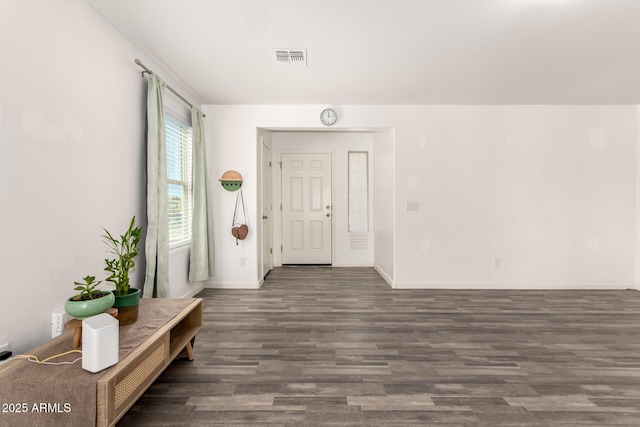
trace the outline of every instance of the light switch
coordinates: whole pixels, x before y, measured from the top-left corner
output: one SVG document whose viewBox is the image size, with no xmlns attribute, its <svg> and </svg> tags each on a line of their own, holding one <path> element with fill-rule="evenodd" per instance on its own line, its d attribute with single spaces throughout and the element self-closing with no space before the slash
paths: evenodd
<svg viewBox="0 0 640 427">
<path fill-rule="evenodd" d="M 419 211 L 420 209 L 420 205 L 419 201 L 407 201 L 406 204 L 406 211 Z"/>
</svg>

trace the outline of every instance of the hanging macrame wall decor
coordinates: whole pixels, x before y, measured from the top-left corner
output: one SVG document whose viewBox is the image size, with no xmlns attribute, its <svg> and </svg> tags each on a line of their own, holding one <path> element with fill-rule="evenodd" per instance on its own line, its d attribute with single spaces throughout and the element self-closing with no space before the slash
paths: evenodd
<svg viewBox="0 0 640 427">
<path fill-rule="evenodd" d="M 246 223 L 246 213 L 242 189 L 240 188 L 237 194 L 236 202 L 234 212 L 232 225 L 232 229 L 231 233 L 236 239 L 237 246 L 239 240 L 243 240 L 247 237 L 248 233 L 248 227 Z M 241 222 L 238 216 L 238 209 L 240 203 L 242 206 L 242 213 L 243 217 Z"/>
<path fill-rule="evenodd" d="M 232 192 L 237 192 L 237 196 L 233 216 L 231 233 L 236 239 L 236 244 L 238 245 L 239 240 L 243 240 L 247 237 L 248 231 L 248 227 L 246 223 L 246 212 L 242 190 L 243 179 L 241 174 L 234 170 L 229 170 L 224 173 L 220 179 L 220 183 L 225 190 Z M 243 217 L 241 222 L 238 216 L 239 205 L 242 205 L 242 213 Z"/>
</svg>

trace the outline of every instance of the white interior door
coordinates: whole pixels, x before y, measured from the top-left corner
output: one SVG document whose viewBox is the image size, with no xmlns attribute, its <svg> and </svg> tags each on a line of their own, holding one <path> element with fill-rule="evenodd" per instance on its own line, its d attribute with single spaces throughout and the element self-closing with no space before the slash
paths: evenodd
<svg viewBox="0 0 640 427">
<path fill-rule="evenodd" d="M 272 241 L 272 182 L 271 178 L 272 174 L 271 165 L 271 150 L 263 142 L 262 147 L 262 220 L 263 264 L 262 276 L 266 276 L 273 268 Z"/>
<path fill-rule="evenodd" d="M 332 173 L 331 154 L 321 153 L 307 153 L 303 154 L 282 154 L 282 264 L 332 264 L 332 204 L 331 181 Z"/>
</svg>

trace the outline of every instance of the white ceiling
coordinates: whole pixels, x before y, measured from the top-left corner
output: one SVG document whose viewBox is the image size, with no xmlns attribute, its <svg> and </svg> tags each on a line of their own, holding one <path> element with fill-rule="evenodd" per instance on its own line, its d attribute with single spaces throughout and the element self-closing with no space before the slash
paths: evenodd
<svg viewBox="0 0 640 427">
<path fill-rule="evenodd" d="M 640 104 L 640 0 L 204 0 L 85 0 L 145 54 L 159 62 L 173 74 L 177 75 L 207 104 L 586 104 Z M 302 48 L 308 51 L 308 67 L 285 67 L 272 64 L 270 48 Z"/>
</svg>

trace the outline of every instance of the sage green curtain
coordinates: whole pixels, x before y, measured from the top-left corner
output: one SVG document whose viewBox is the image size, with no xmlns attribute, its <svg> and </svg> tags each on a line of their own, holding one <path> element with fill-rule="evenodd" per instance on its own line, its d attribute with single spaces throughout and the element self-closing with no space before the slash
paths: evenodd
<svg viewBox="0 0 640 427">
<path fill-rule="evenodd" d="M 169 274 L 168 214 L 167 199 L 168 195 L 167 182 L 166 148 L 163 98 L 166 85 L 156 74 L 151 74 L 148 81 L 147 102 L 147 222 L 148 222 L 145 245 L 146 261 L 146 270 L 143 297 L 170 297 Z"/>
<path fill-rule="evenodd" d="M 192 230 L 190 253 L 189 282 L 197 282 L 209 279 L 214 274 L 214 254 L 212 234 L 212 216 L 208 196 L 206 151 L 204 141 L 203 113 L 194 107 L 191 111 L 192 123 L 192 137 L 193 197 Z"/>
</svg>

